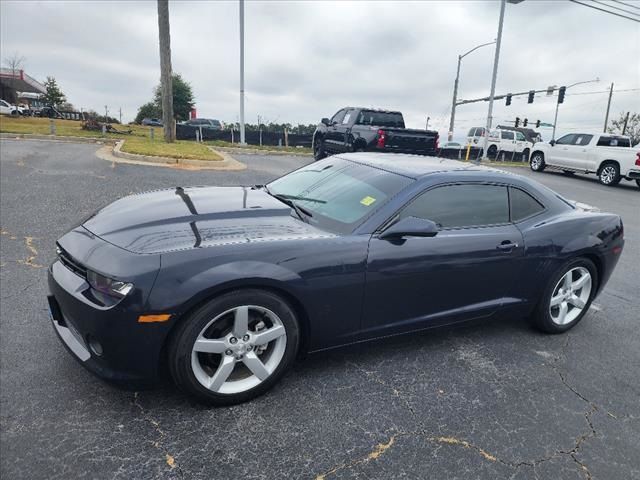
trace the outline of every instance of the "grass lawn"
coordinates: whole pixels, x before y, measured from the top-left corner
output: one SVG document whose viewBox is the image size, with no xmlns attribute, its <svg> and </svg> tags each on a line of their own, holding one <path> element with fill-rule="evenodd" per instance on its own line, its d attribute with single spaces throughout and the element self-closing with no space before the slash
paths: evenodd
<svg viewBox="0 0 640 480">
<path fill-rule="evenodd" d="M 158 127 L 154 128 L 155 141 L 150 141 L 150 128 L 136 125 L 113 125 L 120 130 L 133 130 L 132 134 L 125 134 L 107 133 L 105 138 L 126 140 L 121 150 L 130 153 L 178 158 L 209 160 L 215 161 L 223 159 L 204 145 L 189 141 L 178 141 L 173 144 L 166 144 L 163 139 L 162 128 Z M 6 133 L 50 135 L 50 122 L 49 118 L 10 116 L 1 115 L 0 120 L 0 132 Z M 82 130 L 80 121 L 55 119 L 56 135 L 61 136 L 69 136 L 103 138 L 101 131 Z"/>
<path fill-rule="evenodd" d="M 257 150 L 276 151 L 280 151 L 294 153 L 298 153 L 311 154 L 312 152 L 311 148 L 301 147 L 303 148 L 293 147 L 282 147 L 267 145 L 259 146 L 261 145 L 241 145 L 237 143 L 231 143 L 219 140 L 211 140 L 204 143 L 213 146 L 232 148 L 243 148 Z"/>
<path fill-rule="evenodd" d="M 223 160 L 221 156 L 210 150 L 205 144 L 189 141 L 179 140 L 174 143 L 166 143 L 160 138 L 159 140 L 160 133 L 156 132 L 156 139 L 151 141 L 149 137 L 133 136 L 126 136 L 125 141 L 120 150 L 128 153 L 175 158 L 204 160 L 215 161 L 219 161 Z"/>
</svg>

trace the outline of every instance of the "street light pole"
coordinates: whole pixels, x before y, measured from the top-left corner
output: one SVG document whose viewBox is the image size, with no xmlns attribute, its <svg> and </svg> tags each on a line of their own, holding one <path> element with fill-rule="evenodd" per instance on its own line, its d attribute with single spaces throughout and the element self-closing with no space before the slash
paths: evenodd
<svg viewBox="0 0 640 480">
<path fill-rule="evenodd" d="M 496 43 L 495 41 L 479 45 L 461 55 L 458 55 L 457 71 L 456 76 L 454 83 L 452 106 L 450 119 L 450 123 L 448 135 L 448 140 L 451 141 L 453 136 L 455 117 L 455 112 L 457 104 L 457 94 L 458 88 L 461 63 L 462 58 L 468 55 L 474 51 L 484 46 L 487 46 Z"/>
<path fill-rule="evenodd" d="M 555 140 L 556 129 L 558 114 L 559 107 L 560 103 L 557 102 L 556 105 L 555 115 L 554 119 L 552 135 L 552 140 Z M 568 86 L 565 87 L 565 91 L 574 86 L 582 84 L 598 82 L 600 81 L 600 80 L 597 76 L 597 78 L 593 80 L 577 82 Z"/>
<path fill-rule="evenodd" d="M 245 134 L 244 111 L 244 0 L 239 0 L 240 33 L 240 144 L 245 145 Z"/>
<path fill-rule="evenodd" d="M 500 51 L 504 17 L 506 4 L 506 0 L 501 0 L 500 14 L 499 21 L 494 60 L 493 71 L 490 94 L 485 134 L 483 137 L 483 153 L 482 157 L 484 161 L 487 159 L 488 138 L 492 123 L 492 115 L 495 90 Z"/>
</svg>

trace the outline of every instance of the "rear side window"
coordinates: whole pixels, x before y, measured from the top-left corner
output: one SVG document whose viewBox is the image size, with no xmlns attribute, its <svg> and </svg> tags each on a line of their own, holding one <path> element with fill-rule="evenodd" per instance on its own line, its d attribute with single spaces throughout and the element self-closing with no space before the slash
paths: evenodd
<svg viewBox="0 0 640 480">
<path fill-rule="evenodd" d="M 432 220 L 442 228 L 456 228 L 503 224 L 509 222 L 509 204 L 507 187 L 492 185 L 469 184 L 467 185 L 451 185 L 434 188 L 421 195 L 403 210 L 401 217 L 412 216 Z"/>
<path fill-rule="evenodd" d="M 502 131 L 502 137 L 503 139 L 512 140 L 514 139 L 514 133 L 512 132 L 506 131 Z"/>
<path fill-rule="evenodd" d="M 510 197 L 511 219 L 514 222 L 518 222 L 534 215 L 544 210 L 543 206 L 529 194 L 517 188 L 510 188 Z"/>
<path fill-rule="evenodd" d="M 601 136 L 598 141 L 597 146 L 618 147 L 623 147 L 627 148 L 631 147 L 629 138 L 625 138 L 612 136 Z"/>
<path fill-rule="evenodd" d="M 573 144 L 579 146 L 587 146 L 593 137 L 593 135 L 581 134 L 577 134 L 574 140 Z"/>
<path fill-rule="evenodd" d="M 359 115 L 356 123 L 360 125 L 367 125 L 381 127 L 391 127 L 404 128 L 404 121 L 401 113 L 397 112 L 383 112 L 367 110 L 362 110 Z"/>
</svg>

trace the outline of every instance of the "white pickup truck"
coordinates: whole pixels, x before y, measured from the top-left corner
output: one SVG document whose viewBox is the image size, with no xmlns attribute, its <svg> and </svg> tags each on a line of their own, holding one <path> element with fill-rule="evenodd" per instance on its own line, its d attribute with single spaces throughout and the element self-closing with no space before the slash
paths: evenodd
<svg viewBox="0 0 640 480">
<path fill-rule="evenodd" d="M 530 166 L 533 171 L 539 172 L 547 168 L 553 168 L 562 170 L 567 173 L 579 172 L 584 173 L 595 173 L 602 184 L 609 186 L 617 185 L 621 179 L 635 180 L 640 188 L 640 147 L 631 147 L 631 142 L 628 136 L 600 133 L 589 134 L 583 133 L 570 133 L 554 141 L 547 143 L 536 143 L 530 158 Z"/>
</svg>

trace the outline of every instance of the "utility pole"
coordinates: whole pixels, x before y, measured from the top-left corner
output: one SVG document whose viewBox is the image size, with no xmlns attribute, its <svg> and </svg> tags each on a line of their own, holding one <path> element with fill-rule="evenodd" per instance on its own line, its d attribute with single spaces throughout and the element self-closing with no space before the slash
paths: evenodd
<svg viewBox="0 0 640 480">
<path fill-rule="evenodd" d="M 120 106 L 119 108 L 119 121 L 121 125 L 122 123 L 122 110 Z"/>
<path fill-rule="evenodd" d="M 454 128 L 456 105 L 457 107 L 457 96 L 461 63 L 462 59 L 474 51 L 482 47 L 490 45 L 495 43 L 495 41 L 479 45 L 461 55 L 458 55 L 457 71 L 456 76 L 454 83 L 454 87 L 449 129 L 448 136 L 448 140 L 451 141 L 452 139 Z"/>
<path fill-rule="evenodd" d="M 485 134 L 483 138 L 483 153 L 482 157 L 485 161 L 487 158 L 487 151 L 489 131 L 490 131 L 492 122 L 492 115 L 495 90 L 501 43 L 504 16 L 506 4 L 506 0 L 501 0 L 500 14 L 499 21 L 494 60 L 493 71 L 490 94 Z"/>
<path fill-rule="evenodd" d="M 428 130 L 429 126 L 430 116 L 428 116 L 426 121 L 426 125 L 425 130 Z"/>
<path fill-rule="evenodd" d="M 158 10 L 159 41 L 161 74 L 162 106 L 164 138 L 167 143 L 173 143 L 175 140 L 175 131 L 173 127 L 174 118 L 173 106 L 172 69 L 171 62 L 170 33 L 168 0 L 157 0 Z"/>
<path fill-rule="evenodd" d="M 244 111 L 244 0 L 239 0 L 240 33 L 240 144 L 245 145 L 245 134 Z"/>
<path fill-rule="evenodd" d="M 631 112 L 627 112 L 626 116 L 625 117 L 622 133 L 622 135 L 625 135 L 626 133 L 627 126 L 630 113 Z"/>
<path fill-rule="evenodd" d="M 614 84 L 613 81 L 610 88 L 605 118 L 603 133 L 606 133 L 611 103 Z"/>
</svg>

